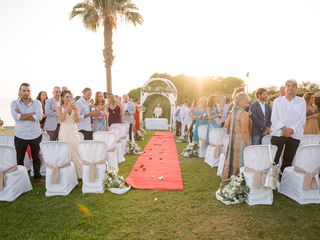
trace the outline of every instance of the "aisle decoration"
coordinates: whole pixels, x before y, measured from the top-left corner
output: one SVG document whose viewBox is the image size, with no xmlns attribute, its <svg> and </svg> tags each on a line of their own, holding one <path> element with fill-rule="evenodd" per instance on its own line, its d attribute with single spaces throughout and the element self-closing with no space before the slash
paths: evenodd
<svg viewBox="0 0 320 240">
<path fill-rule="evenodd" d="M 197 157 L 198 155 L 198 150 L 199 148 L 198 143 L 189 143 L 183 151 L 182 153 L 181 151 L 181 155 L 185 157 Z"/>
<path fill-rule="evenodd" d="M 238 172 L 240 173 L 236 176 L 234 175 L 233 174 L 226 185 L 222 187 L 220 187 L 216 193 L 216 199 L 220 201 L 226 205 L 229 205 L 236 204 L 244 202 L 247 198 L 249 192 L 249 188 L 246 184 L 244 176 L 242 172 Z"/>
<path fill-rule="evenodd" d="M 116 171 L 112 169 L 108 169 L 110 170 L 107 170 L 106 175 L 104 182 L 104 184 L 107 190 L 113 193 L 118 194 L 123 194 L 130 190 L 131 186 L 127 185 L 125 182 L 123 177 L 118 175 Z"/>
<path fill-rule="evenodd" d="M 139 130 L 135 132 L 135 138 L 134 136 L 135 141 L 140 141 L 144 140 L 144 135 L 145 135 L 143 131 Z"/>
<path fill-rule="evenodd" d="M 182 136 L 182 135 L 178 137 L 176 141 L 176 142 L 183 143 L 187 142 L 187 135 Z"/>
<path fill-rule="evenodd" d="M 142 153 L 142 149 L 136 142 L 132 141 L 127 141 L 128 154 L 131 154 L 138 155 Z"/>
</svg>

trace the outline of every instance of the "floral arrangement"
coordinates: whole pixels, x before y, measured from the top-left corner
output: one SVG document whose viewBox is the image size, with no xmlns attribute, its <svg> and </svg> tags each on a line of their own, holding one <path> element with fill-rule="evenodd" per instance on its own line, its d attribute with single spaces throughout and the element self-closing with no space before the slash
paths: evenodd
<svg viewBox="0 0 320 240">
<path fill-rule="evenodd" d="M 224 187 L 220 187 L 216 193 L 216 199 L 220 201 L 226 205 L 236 204 L 244 202 L 247 198 L 247 196 L 249 192 L 249 188 L 246 184 L 244 176 L 242 172 L 239 172 L 238 176 L 232 175 L 231 177 L 228 181 L 228 182 Z"/>
<path fill-rule="evenodd" d="M 139 131 L 136 131 L 135 136 L 136 137 L 134 137 L 136 141 L 140 141 L 144 140 L 144 134 L 141 130 L 137 130 Z"/>
<path fill-rule="evenodd" d="M 128 154 L 137 154 L 137 155 L 142 153 L 142 149 L 141 148 L 138 144 L 133 141 L 127 141 Z"/>
<path fill-rule="evenodd" d="M 118 175 L 116 171 L 112 169 L 108 169 L 110 170 L 107 170 L 106 175 L 104 182 L 104 184 L 107 189 L 114 188 L 118 188 L 122 189 L 124 188 L 128 188 L 128 186 L 125 182 L 123 177 Z"/>
<path fill-rule="evenodd" d="M 197 157 L 198 155 L 198 149 L 199 147 L 197 143 L 189 143 L 186 147 L 181 154 L 182 156 L 187 157 Z"/>
<path fill-rule="evenodd" d="M 178 142 L 182 143 L 187 142 L 187 135 L 182 136 L 182 135 L 178 137 L 176 141 L 177 142 Z"/>
</svg>

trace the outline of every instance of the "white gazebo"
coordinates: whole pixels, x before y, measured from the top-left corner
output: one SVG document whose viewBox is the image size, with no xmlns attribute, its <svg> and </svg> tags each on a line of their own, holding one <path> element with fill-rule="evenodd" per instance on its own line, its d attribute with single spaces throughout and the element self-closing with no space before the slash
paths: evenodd
<svg viewBox="0 0 320 240">
<path fill-rule="evenodd" d="M 149 96 L 157 94 L 165 97 L 169 100 L 171 108 L 170 114 L 169 125 L 170 130 L 174 127 L 175 121 L 175 117 L 174 115 L 176 107 L 177 95 L 177 90 L 175 86 L 170 80 L 163 78 L 150 78 L 143 86 L 140 91 L 140 99 L 141 105 L 142 107 L 144 103 Z M 148 86 L 148 84 L 156 81 L 160 81 L 166 84 L 167 88 L 159 87 L 152 87 Z M 142 110 L 141 112 L 141 120 L 142 118 Z"/>
</svg>

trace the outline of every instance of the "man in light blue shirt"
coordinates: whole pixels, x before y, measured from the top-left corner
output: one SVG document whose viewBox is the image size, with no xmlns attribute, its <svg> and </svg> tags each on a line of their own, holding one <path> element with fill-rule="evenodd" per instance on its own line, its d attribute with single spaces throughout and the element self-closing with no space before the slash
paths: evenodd
<svg viewBox="0 0 320 240">
<path fill-rule="evenodd" d="M 100 111 L 98 110 L 91 111 L 91 109 L 89 103 L 90 97 L 91 99 L 92 92 L 90 88 L 86 88 L 82 91 L 83 95 L 76 103 L 79 110 L 80 117 L 80 121 L 77 126 L 78 127 L 78 131 L 82 133 L 84 136 L 84 140 L 92 140 L 93 138 L 93 133 L 91 123 L 91 119 L 90 117 L 94 116 Z"/>
<path fill-rule="evenodd" d="M 40 162 L 39 155 L 40 147 L 39 145 L 42 139 L 42 132 L 39 121 L 42 119 L 43 115 L 42 107 L 40 101 L 31 99 L 31 86 L 27 83 L 22 83 L 19 89 L 19 98 L 11 103 L 11 112 L 12 116 L 16 122 L 15 131 L 15 137 L 14 141 L 17 154 L 17 165 L 24 165 L 24 159 L 28 145 L 30 146 L 32 155 L 34 172 L 34 179 L 39 182 L 42 182 L 40 171 Z"/>
</svg>

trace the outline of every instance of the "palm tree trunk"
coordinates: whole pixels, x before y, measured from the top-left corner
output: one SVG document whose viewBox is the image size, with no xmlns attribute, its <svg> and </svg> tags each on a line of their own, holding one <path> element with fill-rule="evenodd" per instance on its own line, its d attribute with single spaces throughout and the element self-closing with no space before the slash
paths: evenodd
<svg viewBox="0 0 320 240">
<path fill-rule="evenodd" d="M 114 57 L 113 54 L 113 47 L 112 49 L 113 41 L 112 43 L 113 28 L 112 23 L 109 18 L 106 17 L 104 20 L 104 47 L 103 53 L 105 62 L 106 74 L 106 83 L 107 91 L 108 93 L 112 93 L 112 82 L 111 69 L 113 62 Z"/>
</svg>

